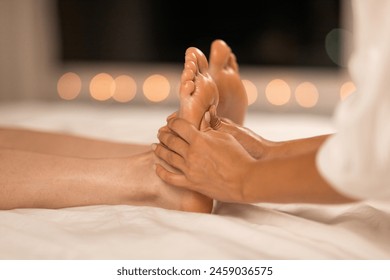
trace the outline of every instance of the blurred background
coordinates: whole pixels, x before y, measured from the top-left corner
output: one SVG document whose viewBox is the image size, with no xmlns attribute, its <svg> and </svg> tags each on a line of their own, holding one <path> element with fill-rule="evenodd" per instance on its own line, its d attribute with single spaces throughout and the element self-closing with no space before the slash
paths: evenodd
<svg viewBox="0 0 390 280">
<path fill-rule="evenodd" d="M 226 1 L 182 1 L 178 7 L 174 6 L 177 2 L 154 0 L 0 0 L 0 102 L 18 102 L 31 101 L 109 104 L 115 106 L 178 106 L 178 86 L 186 48 L 190 46 L 199 47 L 208 57 L 210 44 L 215 38 L 223 39 L 230 45 L 237 56 L 243 81 L 247 91 L 251 110 L 273 112 L 303 112 L 323 114 L 331 114 L 336 103 L 355 91 L 355 86 L 350 80 L 346 67 L 352 48 L 351 8 L 349 0 L 302 0 L 292 1 L 270 0 L 257 2 L 244 0 L 228 6 Z"/>
</svg>

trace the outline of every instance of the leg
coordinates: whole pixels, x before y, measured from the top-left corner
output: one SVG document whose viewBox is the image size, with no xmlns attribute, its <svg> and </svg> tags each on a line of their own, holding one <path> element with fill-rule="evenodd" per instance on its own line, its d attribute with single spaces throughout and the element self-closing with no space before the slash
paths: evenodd
<svg viewBox="0 0 390 280">
<path fill-rule="evenodd" d="M 67 157 L 63 155 L 75 154 L 75 150 L 69 151 L 67 140 L 77 144 L 80 149 L 90 144 L 89 140 L 71 138 L 62 135 L 36 134 L 28 132 L 23 136 L 35 138 L 31 148 L 23 141 L 13 145 L 12 149 L 0 148 L 0 209 L 7 209 L 29 207 L 56 208 L 100 204 L 118 204 L 145 205 L 187 211 L 207 213 L 211 212 L 213 204 L 212 200 L 198 193 L 170 186 L 164 183 L 156 174 L 153 167 L 158 160 L 151 151 L 129 157 L 111 158 L 100 158 L 93 152 L 88 153 L 90 158 L 74 157 Z M 208 61 L 198 52 L 194 49 L 189 49 L 186 56 L 185 69 L 182 76 L 181 98 L 179 114 L 198 124 L 209 107 L 216 102 L 218 96 L 216 86 L 210 77 L 199 67 Z M 41 148 L 54 140 L 62 143 L 63 150 L 56 148 Z M 9 137 L 12 133 L 5 137 L 3 132 L 3 144 L 12 142 Z M 25 149 L 16 151 L 15 145 Z M 38 153 L 43 149 L 46 154 Z M 99 145 L 107 145 L 99 141 Z M 53 154 L 47 154 L 50 150 Z"/>
<path fill-rule="evenodd" d="M 54 155 L 65 156 L 70 156 L 88 158 L 121 157 L 126 157 L 150 150 L 150 145 L 140 145 L 98 140 L 66 134 L 53 133 L 13 128 L 0 128 L 0 147 Z"/>
<path fill-rule="evenodd" d="M 213 79 L 217 85 L 219 93 L 219 103 L 217 108 L 217 112 L 220 117 L 227 118 L 240 125 L 243 125 L 244 120 L 248 104 L 246 92 L 241 80 L 239 73 L 239 68 L 235 56 L 228 45 L 223 40 L 216 40 L 212 42 L 209 63 L 210 63 L 209 72 Z"/>
<path fill-rule="evenodd" d="M 36 153 L 32 152 L 0 148 L 0 209 L 29 208 L 57 208 L 103 204 L 110 205 L 123 204 L 145 206 L 152 206 L 177 210 L 209 213 L 211 209 L 209 202 L 205 205 L 203 197 L 194 192 L 172 187 L 162 182 L 155 174 L 153 167 L 155 160 L 153 154 L 149 152 L 126 158 L 90 158 L 68 157 Z"/>
</svg>

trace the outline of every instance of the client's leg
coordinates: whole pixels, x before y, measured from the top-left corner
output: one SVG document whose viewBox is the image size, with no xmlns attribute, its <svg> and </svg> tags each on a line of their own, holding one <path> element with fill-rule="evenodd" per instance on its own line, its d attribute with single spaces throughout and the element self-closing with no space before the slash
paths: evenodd
<svg viewBox="0 0 390 280">
<path fill-rule="evenodd" d="M 103 204 L 110 205 L 125 204 L 129 205 L 152 206 L 186 211 L 203 212 L 211 212 L 210 202 L 204 203 L 203 197 L 193 192 L 172 187 L 162 182 L 155 174 L 153 167 L 155 160 L 151 153 L 146 153 L 128 158 L 106 158 L 98 159 L 58 156 L 11 149 L 0 148 L 0 209 L 29 208 L 57 208 Z"/>
<path fill-rule="evenodd" d="M 34 151 L 26 151 L 29 145 L 23 150 L 12 148 L 0 148 L 0 209 L 7 209 L 33 207 L 48 208 L 56 208 L 102 204 L 116 204 L 145 205 L 185 211 L 211 213 L 213 203 L 211 199 L 197 193 L 165 184 L 156 174 L 153 167 L 158 160 L 151 151 L 129 157 L 111 158 L 84 158 L 79 156 L 73 157 L 60 156 L 56 154 L 39 153 L 40 145 L 49 142 L 46 137 L 60 142 L 66 139 L 77 142 L 82 146 L 88 146 L 90 140 L 69 138 L 63 136 L 42 134 L 33 136 L 29 132 L 23 136 L 35 138 Z M 205 111 L 215 102 L 217 94 L 215 84 L 200 67 L 206 60 L 202 54 L 193 48 L 188 50 L 182 78 L 180 109 L 179 114 L 196 124 L 200 123 Z M 3 137 L 3 143 L 9 143 L 6 137 Z M 23 142 L 16 145 L 20 147 L 26 144 Z"/>
<path fill-rule="evenodd" d="M 70 156 L 88 158 L 126 157 L 144 152 L 150 150 L 150 145 L 130 144 L 110 141 L 106 141 L 67 134 L 39 131 L 17 128 L 0 128 L 0 147 L 54 155 L 63 156 Z"/>
</svg>

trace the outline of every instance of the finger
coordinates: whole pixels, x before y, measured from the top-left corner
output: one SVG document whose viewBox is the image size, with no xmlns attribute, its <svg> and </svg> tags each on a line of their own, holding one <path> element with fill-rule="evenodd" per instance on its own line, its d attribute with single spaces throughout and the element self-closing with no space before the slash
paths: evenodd
<svg viewBox="0 0 390 280">
<path fill-rule="evenodd" d="M 217 110 L 215 105 L 212 105 L 209 111 L 210 117 L 210 125 L 214 130 L 218 130 L 220 128 L 221 124 L 221 120 L 217 115 Z"/>
<path fill-rule="evenodd" d="M 198 135 L 199 131 L 195 126 L 186 120 L 181 118 L 172 118 L 168 123 L 168 127 L 175 133 L 188 143 L 191 143 L 196 136 Z"/>
<path fill-rule="evenodd" d="M 204 131 L 210 128 L 210 113 L 208 110 L 204 115 L 201 121 L 200 128 L 199 130 L 202 131 Z"/>
<path fill-rule="evenodd" d="M 186 153 L 188 149 L 188 143 L 182 139 L 178 136 L 169 131 L 162 131 L 158 134 L 158 138 L 161 144 L 163 144 L 170 150 L 182 156 L 184 156 Z"/>
<path fill-rule="evenodd" d="M 168 116 L 166 120 L 168 121 L 173 118 L 177 117 L 178 113 L 177 111 L 175 112 L 174 112 Z"/>
<path fill-rule="evenodd" d="M 226 123 L 226 122 L 221 120 L 220 124 L 218 126 L 214 131 L 224 133 L 230 135 L 235 138 L 240 142 L 240 139 L 245 136 L 245 133 L 243 133 L 242 128 L 236 125 L 230 123 Z"/>
<path fill-rule="evenodd" d="M 210 126 L 215 130 L 228 133 L 233 135 L 238 132 L 241 129 L 231 121 L 227 119 L 218 117 L 217 115 L 216 108 L 215 106 L 212 106 L 209 111 L 210 113 Z"/>
<path fill-rule="evenodd" d="M 185 160 L 179 155 L 173 151 L 172 151 L 160 144 L 158 144 L 153 147 L 155 155 L 162 160 L 172 167 L 179 170 L 183 172 L 187 170 L 186 169 Z"/>
<path fill-rule="evenodd" d="M 172 119 L 177 117 L 178 113 L 177 111 L 175 112 L 174 112 L 167 117 L 166 120 L 167 122 Z M 162 126 L 160 129 L 159 127 L 158 134 L 163 131 L 170 131 L 170 129 L 166 126 L 168 125 L 166 125 Z"/>
<path fill-rule="evenodd" d="M 159 137 L 160 133 L 167 132 L 171 132 L 171 131 L 168 127 L 167 125 L 162 127 L 158 130 L 157 137 Z"/>
<path fill-rule="evenodd" d="M 166 183 L 173 186 L 186 188 L 191 189 L 193 189 L 192 186 L 185 176 L 186 175 L 181 174 L 177 174 L 170 171 L 165 168 L 161 165 L 157 163 L 156 166 L 156 175 Z"/>
</svg>

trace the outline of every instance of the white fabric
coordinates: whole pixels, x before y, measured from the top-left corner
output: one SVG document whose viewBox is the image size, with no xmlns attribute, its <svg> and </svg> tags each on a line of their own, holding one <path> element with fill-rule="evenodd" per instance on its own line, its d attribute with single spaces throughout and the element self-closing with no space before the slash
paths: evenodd
<svg viewBox="0 0 390 280">
<path fill-rule="evenodd" d="M 0 212 L 0 259 L 390 259 L 390 213 L 364 202 L 345 205 L 277 204 L 238 205 L 234 204 L 217 204 L 213 214 L 188 213 L 151 207 L 119 205 L 115 206 L 100 205 L 53 210 L 45 209 L 18 209 Z M 15 126 L 50 131 L 64 132 L 110 140 L 143 143 L 156 142 L 156 130 L 165 123 L 165 117 L 174 110 L 151 106 L 143 108 L 128 106 L 106 106 L 66 103 L 0 104 L 0 126 Z M 269 115 L 250 112 L 246 124 L 256 132 L 270 139 L 281 140 L 331 133 L 333 129 L 329 118 L 319 116 L 291 115 Z"/>
<path fill-rule="evenodd" d="M 352 2 L 354 22 L 354 36 L 355 48 L 349 67 L 352 78 L 357 88 L 357 92 L 353 94 L 338 106 L 335 116 L 336 128 L 337 133 L 330 138 L 321 149 L 317 158 L 317 163 L 321 173 L 336 189 L 345 194 L 355 198 L 376 200 L 385 202 L 390 206 L 390 81 L 389 77 L 390 65 L 390 1 L 386 0 L 367 1 L 363 0 L 356 0 Z"/>
</svg>

